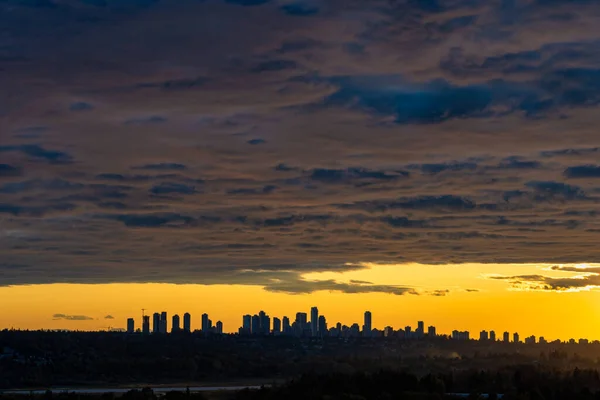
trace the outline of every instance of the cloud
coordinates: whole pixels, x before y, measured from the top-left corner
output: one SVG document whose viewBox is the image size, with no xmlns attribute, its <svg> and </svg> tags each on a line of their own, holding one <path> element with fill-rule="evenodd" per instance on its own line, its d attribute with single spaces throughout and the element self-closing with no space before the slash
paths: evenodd
<svg viewBox="0 0 600 400">
<path fill-rule="evenodd" d="M 24 144 L 20 145 L 10 145 L 0 146 L 0 153 L 5 152 L 19 152 L 34 159 L 42 159 L 52 163 L 68 163 L 73 161 L 73 157 L 65 152 L 53 150 L 48 150 L 36 144 Z"/>
<path fill-rule="evenodd" d="M 157 115 L 151 115 L 153 116 L 141 117 L 137 117 L 129 119 L 125 121 L 125 125 L 144 125 L 149 124 L 147 125 L 156 124 L 162 124 L 167 122 L 168 120 L 166 117 Z"/>
<path fill-rule="evenodd" d="M 193 218 L 184 215 L 165 213 L 158 213 L 154 214 L 128 214 L 110 215 L 104 216 L 104 218 L 117 220 L 129 227 L 144 227 L 149 228 L 167 226 L 180 226 L 184 224 L 192 222 Z"/>
<path fill-rule="evenodd" d="M 93 320 L 94 318 L 88 316 L 82 315 L 70 315 L 57 313 L 52 316 L 53 320 L 58 320 L 79 321 L 84 321 Z"/>
<path fill-rule="evenodd" d="M 0 178 L 5 177 L 12 177 L 21 176 L 23 172 L 21 168 L 7 164 L 0 164 Z"/>
<path fill-rule="evenodd" d="M 352 167 L 343 170 L 339 169 L 331 169 L 319 168 L 311 170 L 309 177 L 315 181 L 330 183 L 348 183 L 353 181 L 368 180 L 379 181 L 395 180 L 401 178 L 408 177 L 409 173 L 405 171 L 378 171 L 357 167 Z"/>
<path fill-rule="evenodd" d="M 106 319 L 108 319 L 111 320 L 115 318 L 111 315 L 107 315 L 103 318 Z"/>
<path fill-rule="evenodd" d="M 82 111 L 89 111 L 94 109 L 93 105 L 89 103 L 80 101 L 81 102 L 77 102 L 73 103 L 69 106 L 69 110 L 77 112 Z"/>
<path fill-rule="evenodd" d="M 579 198 L 583 198 L 585 195 L 584 191 L 578 186 L 570 185 L 561 182 L 549 181 L 531 181 L 526 183 L 526 186 L 533 189 L 542 196 L 551 196 L 549 197 L 559 196 L 563 197 L 567 199 Z"/>
<path fill-rule="evenodd" d="M 569 167 L 564 170 L 564 174 L 566 178 L 596 178 L 600 177 L 600 166 L 592 165 L 584 165 L 580 166 L 575 166 Z"/>
<path fill-rule="evenodd" d="M 251 145 L 256 145 L 265 144 L 266 142 L 266 140 L 259 138 L 254 138 L 256 139 L 252 139 L 246 142 Z"/>
<path fill-rule="evenodd" d="M 491 279 L 507 281 L 513 289 L 531 291 L 555 291 L 560 292 L 590 290 L 600 288 L 600 268 L 555 266 L 550 269 L 556 271 L 577 273 L 570 277 L 553 277 L 541 275 L 492 276 L 488 276 Z"/>
<path fill-rule="evenodd" d="M 184 194 L 188 195 L 197 193 L 196 187 L 192 186 L 183 184 L 175 183 L 162 183 L 152 187 L 150 190 L 151 193 L 156 195 L 171 194 Z"/>
<path fill-rule="evenodd" d="M 132 167 L 132 169 L 149 170 L 169 170 L 182 171 L 187 169 L 187 166 L 183 164 L 179 163 L 157 163 L 153 164 L 147 164 L 139 166 Z"/>
<path fill-rule="evenodd" d="M 419 293 L 415 288 L 390 285 L 377 285 L 352 282 L 348 283 L 338 282 L 334 280 L 311 281 L 299 279 L 291 282 L 284 282 L 272 283 L 265 286 L 265 290 L 273 292 L 281 292 L 291 294 L 308 294 L 320 291 L 334 291 L 349 294 L 372 293 L 383 293 L 397 295 L 405 295 L 407 294 L 418 295 Z"/>
<path fill-rule="evenodd" d="M 294 290 L 311 290 L 300 273 L 329 270 L 344 271 L 366 262 L 443 264 L 466 263 L 578 263 L 600 258 L 597 244 L 599 187 L 595 182 L 600 142 L 595 128 L 598 124 L 600 45 L 596 34 L 600 12 L 599 2 L 531 1 L 526 2 L 418 1 L 219 0 L 172 3 L 143 0 L 98 2 L 84 6 L 74 1 L 54 5 L 12 2 L 10 16 L 0 13 L 0 25 L 12 46 L 0 48 L 0 137 L 0 212 L 3 228 L 15 231 L 36 230 L 36 240 L 20 236 L 0 241 L 0 285 L 61 282 L 180 282 L 263 285 L 283 282 Z M 352 291 L 373 289 L 329 282 L 317 284 L 332 290 Z M 425 296 L 443 288 L 413 288 Z"/>
<path fill-rule="evenodd" d="M 402 209 L 418 209 L 441 210 L 471 210 L 476 208 L 476 203 L 467 198 L 451 195 L 441 195 L 439 196 L 423 196 L 408 198 L 402 198 L 394 200 L 378 200 L 363 202 L 358 202 L 350 204 L 340 204 L 339 208 L 360 209 L 371 212 L 384 212 L 389 210 Z"/>
</svg>

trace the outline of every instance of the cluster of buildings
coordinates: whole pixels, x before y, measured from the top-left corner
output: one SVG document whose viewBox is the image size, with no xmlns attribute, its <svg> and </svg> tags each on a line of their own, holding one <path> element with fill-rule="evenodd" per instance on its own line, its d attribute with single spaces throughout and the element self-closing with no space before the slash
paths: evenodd
<svg viewBox="0 0 600 400">
<path fill-rule="evenodd" d="M 320 315 L 317 307 L 312 307 L 309 314 L 302 312 L 296 313 L 295 318 L 292 322 L 289 317 L 285 316 L 281 319 L 277 317 L 272 318 L 263 311 L 253 315 L 249 314 L 243 316 L 242 325 L 237 332 L 241 335 L 283 335 L 301 337 L 342 337 L 346 338 L 361 337 L 391 337 L 403 339 L 411 339 L 432 338 L 438 336 L 435 326 L 426 327 L 423 321 L 418 321 L 415 330 L 410 326 L 395 331 L 390 325 L 381 330 L 372 327 L 372 312 L 365 311 L 362 326 L 357 323 L 350 325 L 343 325 L 339 322 L 329 327 L 325 315 Z M 132 333 L 136 332 L 161 334 L 192 331 L 191 313 L 185 313 L 182 320 L 178 314 L 172 315 L 171 324 L 169 328 L 167 311 L 151 315 L 142 315 L 142 328 L 136 330 L 135 321 L 132 317 L 127 320 L 127 332 Z M 520 335 L 516 332 L 512 334 L 512 341 L 510 332 L 504 332 L 501 339 L 497 337 L 495 331 L 482 330 L 479 334 L 479 342 L 494 342 L 499 341 L 506 342 L 521 343 Z M 201 315 L 201 333 L 223 334 L 223 322 L 217 321 L 215 325 L 206 313 Z M 454 330 L 449 337 L 454 340 L 471 340 L 470 332 Z M 529 336 L 523 341 L 527 344 L 548 343 L 544 337 Z M 589 342 L 584 339 L 580 339 L 578 344 L 585 344 Z M 568 343 L 575 344 L 576 340 L 572 339 Z"/>
<path fill-rule="evenodd" d="M 409 326 L 396 331 L 389 325 L 382 330 L 374 329 L 372 325 L 372 314 L 369 310 L 365 312 L 362 327 L 357 323 L 350 325 L 343 325 L 339 322 L 330 327 L 325 316 L 319 314 L 318 307 L 312 307 L 310 311 L 310 320 L 308 314 L 304 312 L 296 313 L 295 320 L 291 321 L 289 317 L 285 316 L 281 319 L 277 317 L 272 318 L 263 311 L 253 315 L 243 315 L 242 324 L 238 331 L 240 335 L 285 335 L 301 337 L 385 337 L 416 338 L 433 337 L 437 335 L 435 326 L 429 326 L 426 331 L 423 321 L 419 321 L 415 330 Z"/>
<path fill-rule="evenodd" d="M 170 331 L 168 324 L 168 317 L 167 312 L 157 313 L 153 313 L 151 322 L 150 315 L 142 315 L 142 328 L 136 331 L 146 334 L 154 333 L 155 334 L 165 334 L 169 332 L 174 333 L 182 331 L 187 332 L 191 332 L 191 314 L 186 312 L 183 316 L 183 322 L 178 314 L 172 315 Z M 221 321 L 217 321 L 215 325 L 206 313 L 201 316 L 201 328 L 203 332 L 208 333 L 223 334 L 223 324 Z M 128 318 L 126 332 L 131 333 L 136 332 L 135 322 L 134 318 Z"/>
</svg>

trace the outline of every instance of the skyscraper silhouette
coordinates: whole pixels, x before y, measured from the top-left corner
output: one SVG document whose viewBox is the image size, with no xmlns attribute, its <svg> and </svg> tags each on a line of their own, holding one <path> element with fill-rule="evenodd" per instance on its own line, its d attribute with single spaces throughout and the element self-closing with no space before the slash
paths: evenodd
<svg viewBox="0 0 600 400">
<path fill-rule="evenodd" d="M 145 334 L 149 334 L 150 332 L 150 316 L 148 315 L 144 315 L 143 318 L 142 329 L 142 333 Z"/>
<path fill-rule="evenodd" d="M 311 336 L 315 337 L 318 336 L 318 328 L 319 312 L 317 307 L 312 307 L 311 310 L 311 319 L 310 323 L 311 329 Z"/>
<path fill-rule="evenodd" d="M 186 332 L 191 332 L 191 314 L 189 313 L 185 313 L 183 319 L 183 330 Z"/>
<path fill-rule="evenodd" d="M 209 321 L 209 317 L 208 314 L 204 313 L 201 318 L 201 328 L 203 333 L 208 333 L 208 332 L 210 329 Z"/>
<path fill-rule="evenodd" d="M 372 327 L 372 315 L 370 311 L 365 311 L 364 316 L 363 335 L 367 337 L 371 335 Z"/>
<path fill-rule="evenodd" d="M 160 331 L 160 325 L 161 317 L 159 313 L 154 313 L 153 316 L 153 328 L 152 326 L 153 333 L 159 333 Z"/>
<path fill-rule="evenodd" d="M 162 333 L 166 334 L 167 332 L 168 325 L 167 320 L 167 312 L 163 311 L 161 314 L 160 319 L 160 333 Z"/>
<path fill-rule="evenodd" d="M 172 325 L 171 332 L 176 332 L 180 331 L 180 319 L 179 315 L 175 314 L 172 318 Z"/>
<path fill-rule="evenodd" d="M 135 320 L 132 318 L 128 318 L 127 321 L 127 333 L 134 333 L 135 331 Z"/>
</svg>

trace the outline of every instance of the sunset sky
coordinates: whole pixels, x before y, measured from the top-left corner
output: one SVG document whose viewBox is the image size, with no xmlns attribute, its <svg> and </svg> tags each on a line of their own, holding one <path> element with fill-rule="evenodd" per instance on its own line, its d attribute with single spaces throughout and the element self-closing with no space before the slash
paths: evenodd
<svg viewBox="0 0 600 400">
<path fill-rule="evenodd" d="M 374 327 L 415 325 L 421 319 L 442 331 L 491 329 L 560 339 L 600 336 L 600 2 L 591 0 L 0 0 L 0 328 L 101 329 L 125 327 L 126 317 L 135 317 L 139 327 L 141 312 L 192 313 L 196 329 L 203 311 L 224 322 L 226 331 L 237 331 L 243 314 L 265 311 L 278 318 L 318 306 L 330 324 L 361 322 L 364 310 L 372 310 Z"/>
</svg>

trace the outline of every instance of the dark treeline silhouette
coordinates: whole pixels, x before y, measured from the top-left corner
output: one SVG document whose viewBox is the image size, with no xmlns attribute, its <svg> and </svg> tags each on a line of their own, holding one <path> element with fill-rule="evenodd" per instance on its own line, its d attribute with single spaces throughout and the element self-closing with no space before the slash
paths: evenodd
<svg viewBox="0 0 600 400">
<path fill-rule="evenodd" d="M 393 371 L 409 371 L 417 375 L 456 373 L 473 369 L 495 371 L 515 365 L 536 365 L 556 371 L 583 370 L 600 368 L 600 346 L 559 344 L 535 345 L 457 341 L 443 339 L 410 341 L 378 339 L 302 339 L 291 337 L 248 337 L 232 335 L 208 335 L 186 333 L 167 335 L 148 335 L 102 332 L 72 332 L 18 331 L 0 330 L 0 388 L 44 388 L 60 386 L 97 386 L 147 383 L 186 385 L 204 384 L 213 385 L 230 382 L 258 384 L 287 380 L 308 373 L 373 373 L 382 369 Z"/>
<path fill-rule="evenodd" d="M 482 393 L 492 400 L 501 397 L 505 400 L 587 400 L 600 399 L 600 377 L 597 370 L 579 370 L 563 371 L 531 366 L 520 366 L 490 371 L 464 371 L 456 373 L 436 374 L 429 374 L 419 377 L 410 373 L 385 370 L 374 373 L 338 374 L 318 375 L 312 374 L 303 376 L 285 385 L 263 388 L 259 390 L 243 390 L 234 395 L 235 400 L 302 400 L 306 399 L 321 400 L 347 400 L 436 399 L 457 398 L 452 394 L 465 394 L 470 399 L 483 398 Z"/>
<path fill-rule="evenodd" d="M 585 370 L 575 369 L 564 371 L 544 367 L 527 365 L 502 368 L 495 370 L 469 370 L 419 376 L 409 372 L 386 370 L 382 370 L 371 373 L 355 373 L 305 374 L 286 383 L 272 386 L 264 386 L 260 389 L 246 389 L 235 392 L 220 391 L 201 393 L 186 391 L 173 391 L 158 395 L 150 388 L 131 390 L 119 396 L 124 400 L 156 400 L 160 398 L 166 400 L 393 400 L 410 400 L 423 399 L 438 400 L 462 398 L 472 399 L 539 400 L 600 400 L 600 376 L 597 370 Z M 25 398 L 32 400 L 114 400 L 117 396 L 111 393 L 91 395 L 62 392 L 54 393 L 48 390 L 45 394 L 35 395 L 26 393 L 22 395 L 8 394 L 0 395 L 0 400 L 21 400 Z"/>
</svg>

